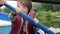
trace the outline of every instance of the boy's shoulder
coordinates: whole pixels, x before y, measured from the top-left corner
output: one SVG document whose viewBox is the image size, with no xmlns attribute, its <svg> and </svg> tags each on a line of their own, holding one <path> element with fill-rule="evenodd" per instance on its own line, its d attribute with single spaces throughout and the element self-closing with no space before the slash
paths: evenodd
<svg viewBox="0 0 60 34">
<path fill-rule="evenodd" d="M 30 13 L 35 13 L 35 11 L 31 10 Z"/>
<path fill-rule="evenodd" d="M 34 17 L 35 17 L 36 14 L 35 11 L 30 11 L 29 14 L 29 16 Z"/>
</svg>

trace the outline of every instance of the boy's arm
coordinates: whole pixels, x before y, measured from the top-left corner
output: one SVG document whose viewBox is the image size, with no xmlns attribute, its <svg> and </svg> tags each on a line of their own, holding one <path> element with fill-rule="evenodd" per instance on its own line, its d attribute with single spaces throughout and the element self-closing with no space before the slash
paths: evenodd
<svg viewBox="0 0 60 34">
<path fill-rule="evenodd" d="M 34 20 L 36 24 L 40 22 L 39 21 L 37 18 L 34 18 Z M 39 30 L 40 29 L 36 27 L 36 25 L 33 26 L 35 27 L 33 27 L 35 31 Z"/>
<path fill-rule="evenodd" d="M 37 18 L 34 18 L 34 20 L 36 24 L 40 22 L 39 21 Z M 36 25 L 33 26 L 36 27 Z"/>
</svg>

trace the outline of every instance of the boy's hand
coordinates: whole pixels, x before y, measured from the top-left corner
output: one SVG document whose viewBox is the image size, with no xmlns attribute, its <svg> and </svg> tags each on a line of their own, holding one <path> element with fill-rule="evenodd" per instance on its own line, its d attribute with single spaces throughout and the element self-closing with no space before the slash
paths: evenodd
<svg viewBox="0 0 60 34">
<path fill-rule="evenodd" d="M 7 0 L 0 0 L 0 5 L 3 5 L 6 1 Z"/>
<path fill-rule="evenodd" d="M 34 18 L 35 22 L 38 23 L 39 23 L 39 20 L 36 18 Z"/>
</svg>

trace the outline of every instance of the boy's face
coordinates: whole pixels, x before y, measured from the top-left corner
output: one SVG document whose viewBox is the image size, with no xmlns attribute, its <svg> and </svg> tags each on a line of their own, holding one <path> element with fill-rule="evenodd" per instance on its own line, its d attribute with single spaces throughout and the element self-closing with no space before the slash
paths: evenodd
<svg viewBox="0 0 60 34">
<path fill-rule="evenodd" d="M 18 2 L 17 1 L 17 6 L 20 10 L 21 11 L 27 14 L 28 12 L 28 11 L 27 7 L 24 7 L 22 3 Z"/>
</svg>

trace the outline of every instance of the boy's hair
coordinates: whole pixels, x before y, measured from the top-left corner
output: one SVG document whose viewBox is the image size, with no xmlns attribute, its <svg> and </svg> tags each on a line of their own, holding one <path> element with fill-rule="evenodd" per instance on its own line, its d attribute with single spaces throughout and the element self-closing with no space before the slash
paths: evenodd
<svg viewBox="0 0 60 34">
<path fill-rule="evenodd" d="M 32 7 L 32 3 L 31 0 L 19 0 L 17 1 L 23 4 L 23 6 L 24 6 L 28 8 L 28 13 L 29 13 Z"/>
</svg>

